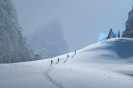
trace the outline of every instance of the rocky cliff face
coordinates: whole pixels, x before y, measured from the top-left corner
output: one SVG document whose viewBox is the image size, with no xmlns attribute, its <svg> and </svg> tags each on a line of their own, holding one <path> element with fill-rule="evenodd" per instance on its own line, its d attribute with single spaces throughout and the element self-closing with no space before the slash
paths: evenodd
<svg viewBox="0 0 133 88">
<path fill-rule="evenodd" d="M 128 19 L 126 23 L 126 29 L 123 33 L 123 37 L 132 38 L 133 38 L 133 6 L 132 9 L 129 13 L 128 15 Z"/>
<path fill-rule="evenodd" d="M 48 24 L 41 28 L 35 31 L 36 32 L 32 34 L 28 40 L 29 40 L 29 44 L 30 44 L 32 49 L 43 58 L 43 59 L 48 58 L 54 57 L 59 55 L 64 54 L 69 52 L 69 49 L 67 44 L 64 38 L 63 32 L 62 29 L 62 25 L 60 21 L 61 20 L 56 19 L 52 19 L 54 20 L 51 20 Z"/>
<path fill-rule="evenodd" d="M 28 47 L 25 40 L 22 36 L 22 34 L 20 30 L 21 29 L 18 24 L 16 12 L 14 5 L 11 0 L 0 0 L 0 63 L 12 63 L 16 62 L 31 61 L 33 58 L 33 54 L 32 54 L 30 49 Z"/>
</svg>

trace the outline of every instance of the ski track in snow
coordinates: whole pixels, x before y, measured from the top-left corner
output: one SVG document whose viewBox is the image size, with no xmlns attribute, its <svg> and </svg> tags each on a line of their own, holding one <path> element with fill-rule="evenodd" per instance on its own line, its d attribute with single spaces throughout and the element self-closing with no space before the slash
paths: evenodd
<svg viewBox="0 0 133 88">
<path fill-rule="evenodd" d="M 70 58 L 75 58 L 73 57 L 77 54 L 75 54 Z"/>
<path fill-rule="evenodd" d="M 64 63 L 68 61 L 67 60 L 70 58 L 67 58 L 64 62 Z"/>
<path fill-rule="evenodd" d="M 64 88 L 63 85 L 52 78 L 49 73 L 55 68 L 52 66 L 50 66 L 46 73 L 45 74 L 45 75 L 50 82 L 58 88 Z"/>
<path fill-rule="evenodd" d="M 74 58 L 76 54 L 72 55 L 71 57 L 67 57 L 67 59 L 63 62 L 66 63 L 67 62 L 69 58 Z"/>
<path fill-rule="evenodd" d="M 50 82 L 58 88 L 64 88 L 64 86 L 63 85 L 52 78 L 49 73 L 54 69 L 54 66 L 49 66 L 49 67 L 46 73 L 45 74 L 45 75 Z M 68 61 L 67 60 L 69 59 L 69 56 L 64 62 L 64 63 Z M 77 54 L 74 54 L 71 58 L 75 58 L 73 57 Z M 59 64 L 59 63 L 58 61 L 55 65 Z"/>
</svg>

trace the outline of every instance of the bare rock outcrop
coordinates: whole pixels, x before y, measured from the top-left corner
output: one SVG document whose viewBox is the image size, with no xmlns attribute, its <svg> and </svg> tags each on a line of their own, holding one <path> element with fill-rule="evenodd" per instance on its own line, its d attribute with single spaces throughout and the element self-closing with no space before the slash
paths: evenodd
<svg viewBox="0 0 133 88">
<path fill-rule="evenodd" d="M 0 0 L 0 63 L 11 63 L 20 62 L 29 61 L 33 60 L 33 57 L 34 55 L 28 47 L 27 43 L 26 43 L 25 39 L 22 35 L 21 30 L 21 28 L 18 23 L 16 11 L 15 7 L 11 0 Z"/>
<path fill-rule="evenodd" d="M 133 6 L 132 9 L 129 13 L 128 15 L 128 19 L 126 23 L 126 29 L 123 33 L 122 37 L 133 38 Z"/>
</svg>

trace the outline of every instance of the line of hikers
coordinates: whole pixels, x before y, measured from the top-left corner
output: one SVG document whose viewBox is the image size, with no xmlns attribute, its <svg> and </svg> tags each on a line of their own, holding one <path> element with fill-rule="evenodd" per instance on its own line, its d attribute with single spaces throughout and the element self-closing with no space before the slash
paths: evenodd
<svg viewBox="0 0 133 88">
<path fill-rule="evenodd" d="M 57 63 L 59 63 L 60 59 L 58 57 Z M 67 59 L 69 59 L 69 54 L 67 54 Z M 53 60 L 51 60 L 51 65 L 53 65 Z M 75 53 L 74 56 L 77 52 L 77 50 L 75 50 Z"/>
<path fill-rule="evenodd" d="M 60 59 L 58 57 L 57 63 L 59 63 Z M 51 66 L 53 64 L 53 60 L 51 60 Z"/>
</svg>

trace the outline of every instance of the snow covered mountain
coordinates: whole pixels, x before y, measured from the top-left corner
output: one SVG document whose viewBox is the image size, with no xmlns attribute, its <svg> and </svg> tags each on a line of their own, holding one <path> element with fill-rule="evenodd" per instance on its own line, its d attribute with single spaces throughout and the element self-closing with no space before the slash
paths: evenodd
<svg viewBox="0 0 133 88">
<path fill-rule="evenodd" d="M 59 19 L 52 19 L 48 24 L 41 28 L 37 30 L 32 34 L 30 35 L 32 36 L 28 37 L 29 44 L 30 44 L 32 49 L 36 52 L 35 53 L 39 54 L 41 57 L 47 59 L 45 58 L 49 58 L 64 54 L 69 52 L 68 44 L 67 43 L 64 37 L 64 35 L 62 29 L 62 25 Z"/>
<path fill-rule="evenodd" d="M 12 63 L 16 62 L 31 61 L 33 59 L 34 55 L 28 47 L 27 43 L 26 42 L 24 37 L 22 36 L 21 29 L 18 23 L 16 11 L 15 7 L 11 0 L 0 0 L 0 63 Z"/>
<path fill-rule="evenodd" d="M 0 88 L 133 88 L 133 39 L 124 38 L 120 38 L 118 39 L 112 39 L 97 43 L 90 45 L 89 46 L 77 51 L 76 53 L 74 52 L 69 53 L 69 58 L 67 58 L 68 53 L 57 57 L 55 57 L 50 59 L 46 59 L 37 61 L 28 62 L 11 64 L 1 64 L 0 67 Z M 53 60 L 53 65 L 50 65 L 51 60 Z M 57 59 L 59 58 L 61 59 L 58 63 Z"/>
</svg>

